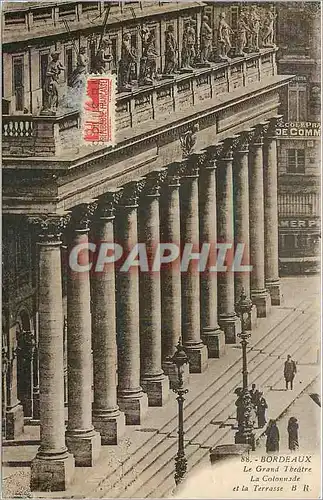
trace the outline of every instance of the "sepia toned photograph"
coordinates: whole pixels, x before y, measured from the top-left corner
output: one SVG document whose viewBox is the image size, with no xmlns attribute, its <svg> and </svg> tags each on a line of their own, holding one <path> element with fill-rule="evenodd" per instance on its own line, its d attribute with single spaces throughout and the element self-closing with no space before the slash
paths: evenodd
<svg viewBox="0 0 323 500">
<path fill-rule="evenodd" d="M 321 339 L 321 1 L 91 1 L 69 0 L 1 1 L 2 95 L 2 390 L 1 492 L 3 498 L 68 499 L 164 498 L 255 499 L 321 499 Z"/>
</svg>

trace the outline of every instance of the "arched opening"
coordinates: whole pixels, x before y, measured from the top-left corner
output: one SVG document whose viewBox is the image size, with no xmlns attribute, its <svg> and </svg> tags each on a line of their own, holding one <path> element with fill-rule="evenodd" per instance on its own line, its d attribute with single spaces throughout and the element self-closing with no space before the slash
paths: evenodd
<svg viewBox="0 0 323 500">
<path fill-rule="evenodd" d="M 34 340 L 34 334 L 32 331 L 30 317 L 27 311 L 23 310 L 19 314 L 17 321 L 17 329 L 16 333 L 17 337 L 17 395 L 23 407 L 24 415 L 26 417 L 32 417 L 33 411 L 33 362 Z"/>
</svg>

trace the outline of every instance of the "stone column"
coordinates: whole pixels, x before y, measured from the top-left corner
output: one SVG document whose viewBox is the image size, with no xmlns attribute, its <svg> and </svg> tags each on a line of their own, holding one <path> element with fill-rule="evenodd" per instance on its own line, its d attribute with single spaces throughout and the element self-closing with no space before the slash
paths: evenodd
<svg viewBox="0 0 323 500">
<path fill-rule="evenodd" d="M 101 270 L 98 265 L 91 274 L 92 310 L 92 326 L 93 334 L 92 338 L 93 358 L 93 376 L 94 394 L 92 410 L 94 428 L 101 433 L 101 444 L 117 444 L 119 439 L 125 428 L 125 417 L 120 411 L 117 402 L 117 358 L 116 325 L 115 273 L 114 262 L 103 265 Z M 114 230 L 115 206 L 121 196 L 121 191 L 108 193 L 100 198 L 94 220 L 91 236 L 99 251 L 100 245 L 103 251 L 103 244 L 114 244 Z M 111 249 L 104 254 L 110 255 L 114 251 Z"/>
<path fill-rule="evenodd" d="M 68 236 L 68 243 L 70 264 L 68 271 L 67 294 L 67 351 L 68 373 L 68 423 L 66 435 L 66 442 L 69 449 L 74 455 L 76 466 L 91 467 L 99 457 L 101 441 L 100 434 L 94 430 L 92 422 L 92 389 L 91 385 L 92 379 L 91 327 L 90 291 L 88 233 L 90 220 L 96 205 L 84 203 L 78 206 L 73 210 L 71 223 Z M 74 254 L 81 268 L 78 272 L 70 267 L 74 262 L 72 250 L 79 247 L 80 251 Z"/>
<path fill-rule="evenodd" d="M 279 117 L 273 117 L 270 121 L 268 132 L 264 141 L 264 205 L 265 227 L 265 283 L 271 297 L 271 305 L 280 305 L 281 301 L 281 295 L 279 275 L 278 240 L 278 201 L 277 172 L 277 146 L 275 134 L 276 124 Z"/>
<path fill-rule="evenodd" d="M 74 471 L 74 460 L 72 455 L 68 453 L 65 443 L 64 391 L 63 342 L 63 316 L 62 299 L 60 238 L 65 222 L 63 217 L 50 216 L 39 219 L 30 220 L 40 226 L 41 233 L 38 244 L 39 254 L 38 297 L 39 327 L 39 369 L 40 411 L 40 447 L 35 458 L 31 461 L 31 479 L 30 485 L 32 491 L 64 491 L 71 482 Z"/>
<path fill-rule="evenodd" d="M 224 354 L 225 350 L 225 339 L 224 332 L 219 328 L 218 321 L 217 272 L 211 269 L 216 263 L 217 225 L 216 216 L 217 212 L 216 187 L 216 157 L 213 147 L 207 149 L 205 161 L 201 166 L 199 184 L 199 204 L 200 226 L 200 244 L 206 243 L 210 245 L 210 249 L 208 261 L 205 271 L 200 274 L 201 314 L 202 339 L 208 350 L 208 358 L 218 358 Z"/>
<path fill-rule="evenodd" d="M 251 297 L 253 302 L 257 308 L 257 317 L 266 317 L 268 313 L 270 304 L 270 298 L 265 286 L 265 276 L 264 219 L 264 196 L 263 173 L 263 136 L 265 128 L 265 124 L 260 124 L 255 127 L 253 140 L 250 146 L 249 157 L 249 198 L 250 220 L 250 263 L 253 267 L 251 274 Z"/>
<path fill-rule="evenodd" d="M 141 269 L 139 276 L 140 331 L 141 385 L 143 389 L 147 394 L 149 406 L 162 406 L 167 400 L 169 393 L 169 380 L 165 375 L 162 369 L 161 338 L 161 293 L 160 270 L 151 270 L 160 240 L 159 207 L 160 185 L 168 171 L 164 171 L 154 172 L 146 177 L 146 184 L 142 193 L 139 211 L 139 242 L 144 244 L 148 259 L 148 271 Z"/>
<path fill-rule="evenodd" d="M 148 408 L 148 399 L 140 384 L 140 347 L 139 324 L 139 282 L 138 267 L 134 266 L 125 271 L 124 264 L 117 270 L 117 334 L 118 356 L 118 402 L 121 410 L 125 413 L 127 425 L 139 425 Z M 125 186 L 118 208 L 116 220 L 116 240 L 122 247 L 126 258 L 138 242 L 137 225 L 137 218 L 138 198 L 144 186 L 144 181 L 134 181 Z"/>
<path fill-rule="evenodd" d="M 207 361 L 208 355 L 207 348 L 203 343 L 201 339 L 200 308 L 200 276 L 198 262 L 197 260 L 191 260 L 188 265 L 187 269 L 182 269 L 181 277 L 182 303 L 182 330 L 183 344 L 189 358 L 190 372 L 195 373 L 202 373 L 207 367 Z M 185 162 L 181 184 L 180 192 L 181 212 L 181 242 L 183 250 L 187 245 L 191 245 L 193 254 L 199 252 L 199 207 L 198 186 L 199 166 L 204 154 L 192 154 Z"/>
<path fill-rule="evenodd" d="M 241 266 L 250 266 L 249 217 L 249 191 L 248 168 L 248 163 L 249 141 L 253 135 L 250 130 L 241 134 L 234 152 L 233 174 L 234 196 L 234 239 L 236 252 L 240 245 L 243 252 L 241 262 Z M 235 304 L 239 301 L 243 288 L 247 297 L 250 298 L 250 270 L 246 271 L 235 271 L 234 275 L 235 285 Z M 253 305 L 248 321 L 246 323 L 246 328 L 249 329 L 256 325 L 257 317 L 257 311 L 255 306 Z"/>
<path fill-rule="evenodd" d="M 173 356 L 176 350 L 176 346 L 181 336 L 181 283 L 180 254 L 177 258 L 161 266 L 161 320 L 162 342 L 162 365 L 164 372 L 170 377 L 170 386 L 175 387 L 178 382 L 177 368 L 169 359 Z M 180 197 L 179 193 L 182 162 L 176 162 L 169 165 L 167 171 L 167 176 L 162 188 L 160 200 L 160 223 L 161 243 L 174 245 L 173 251 L 180 248 L 181 237 L 180 230 Z M 184 365 L 184 373 L 183 378 L 187 384 L 189 375 L 189 369 L 188 365 Z"/>
<path fill-rule="evenodd" d="M 226 269 L 221 271 L 221 264 L 218 257 L 218 293 L 219 315 L 219 323 L 225 334 L 226 343 L 236 343 L 236 336 L 240 331 L 240 321 L 235 312 L 234 281 L 234 274 L 232 270 L 233 261 L 234 239 L 233 198 L 233 147 L 236 143 L 236 139 L 229 139 L 218 145 L 217 192 L 218 207 L 217 214 L 217 241 L 222 244 L 231 245 L 227 250 L 223 265 Z"/>
</svg>

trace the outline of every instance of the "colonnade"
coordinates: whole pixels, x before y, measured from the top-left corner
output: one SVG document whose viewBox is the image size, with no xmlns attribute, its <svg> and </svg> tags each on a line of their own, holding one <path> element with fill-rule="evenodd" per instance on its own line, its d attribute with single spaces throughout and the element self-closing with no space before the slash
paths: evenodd
<svg viewBox="0 0 323 500">
<path fill-rule="evenodd" d="M 224 352 L 226 343 L 236 343 L 241 323 L 234 310 L 242 288 L 252 297 L 259 318 L 268 315 L 270 303 L 279 304 L 276 141 L 273 132 L 276 118 L 268 121 L 157 171 L 102 196 L 94 203 L 78 205 L 68 216 L 48 215 L 32 221 L 39 223 L 39 361 L 41 446 L 31 466 L 31 486 L 33 490 L 54 490 L 67 488 L 73 473 L 73 466 L 92 466 L 99 456 L 101 444 L 117 444 L 125 425 L 140 424 L 149 406 L 162 406 L 168 397 L 171 368 L 170 358 L 180 337 L 188 355 L 191 373 L 201 373 L 207 368 L 208 358 L 219 358 Z M 88 235 L 93 242 L 119 243 L 127 256 L 138 241 L 145 244 L 150 269 L 154 254 L 159 242 L 191 245 L 191 258 L 184 270 L 180 257 L 160 269 L 146 272 L 134 265 L 127 273 L 121 270 L 121 264 L 106 263 L 103 272 L 84 271 L 89 260 Z M 60 249 L 62 233 L 66 228 L 68 223 L 69 251 L 76 245 L 84 244 L 78 258 L 83 270 L 81 274 L 69 270 L 67 293 L 68 418 L 65 433 L 64 412 L 63 322 Z M 227 271 L 211 271 L 217 260 L 215 242 L 231 245 L 244 244 L 243 264 L 253 266 L 251 272 L 235 272 L 232 268 L 233 251 L 228 251 L 224 263 L 230 266 Z M 200 252 L 204 242 L 211 245 L 205 270 L 201 273 L 193 253 Z"/>
</svg>

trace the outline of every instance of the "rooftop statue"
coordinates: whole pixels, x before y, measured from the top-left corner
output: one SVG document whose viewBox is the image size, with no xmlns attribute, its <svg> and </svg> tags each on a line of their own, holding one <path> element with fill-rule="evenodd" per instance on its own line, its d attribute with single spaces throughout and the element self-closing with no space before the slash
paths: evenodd
<svg viewBox="0 0 323 500">
<path fill-rule="evenodd" d="M 256 5 L 252 5 L 250 8 L 249 15 L 249 27 L 251 31 L 250 38 L 249 37 L 250 42 L 249 51 L 252 52 L 259 52 L 259 36 L 261 24 L 261 19 L 258 7 Z"/>
<path fill-rule="evenodd" d="M 219 53 L 218 55 L 220 60 L 229 60 L 228 54 L 230 51 L 232 46 L 231 41 L 231 36 L 233 33 L 233 31 L 226 21 L 225 19 L 226 15 L 223 11 L 220 15 L 220 19 L 218 29 L 218 47 Z"/>
<path fill-rule="evenodd" d="M 111 69 L 112 57 L 111 50 L 112 44 L 110 39 L 103 39 L 101 47 L 98 52 L 98 53 L 96 57 L 96 71 L 100 73 L 101 74 L 111 73 L 112 67 Z"/>
<path fill-rule="evenodd" d="M 209 20 L 208 16 L 203 16 L 203 19 L 201 29 L 201 63 L 208 63 L 211 55 L 212 50 L 213 32 L 212 28 L 210 27 Z"/>
<path fill-rule="evenodd" d="M 196 53 L 195 49 L 196 39 L 196 31 L 194 25 L 194 20 L 190 20 L 186 23 L 183 35 L 182 61 L 181 67 L 185 70 L 186 69 L 191 70 L 195 62 Z"/>
<path fill-rule="evenodd" d="M 131 73 L 137 61 L 135 51 L 131 45 L 131 37 L 129 32 L 125 32 L 123 35 L 123 38 L 121 50 L 121 58 L 119 61 L 118 86 L 119 92 L 132 91 L 131 82 Z"/>
<path fill-rule="evenodd" d="M 48 63 L 43 90 L 44 105 L 41 114 L 46 114 L 55 115 L 57 110 L 58 104 L 59 95 L 58 86 L 58 81 L 60 73 L 66 69 L 59 60 L 60 52 L 55 51 L 51 55 L 51 61 Z"/>
<path fill-rule="evenodd" d="M 246 52 L 245 51 L 247 44 L 247 34 L 251 34 L 251 30 L 248 25 L 248 21 L 247 12 L 245 8 L 242 8 L 238 19 L 237 26 L 237 38 L 236 55 L 239 56 L 244 56 Z"/>
<path fill-rule="evenodd" d="M 173 25 L 169 25 L 165 34 L 165 63 L 164 74 L 166 75 L 174 73 L 177 68 L 177 54 L 178 48 L 176 40 L 174 34 L 174 29 Z"/>
<path fill-rule="evenodd" d="M 77 56 L 77 65 L 69 79 L 68 86 L 75 88 L 85 88 L 85 77 L 88 72 L 88 63 L 89 61 L 86 52 L 87 51 L 86 47 L 81 47 L 79 52 Z"/>
<path fill-rule="evenodd" d="M 142 56 L 140 60 L 139 85 L 151 85 L 156 77 L 157 72 L 156 59 L 158 55 L 155 46 L 156 40 L 153 32 L 148 29 L 148 33 L 143 27 L 142 34 L 142 44 L 143 42 Z"/>
<path fill-rule="evenodd" d="M 271 6 L 269 10 L 266 10 L 265 18 L 264 22 L 263 33 L 262 41 L 263 47 L 275 47 L 274 39 L 275 23 L 275 22 L 277 15 L 275 12 L 274 6 Z"/>
</svg>

